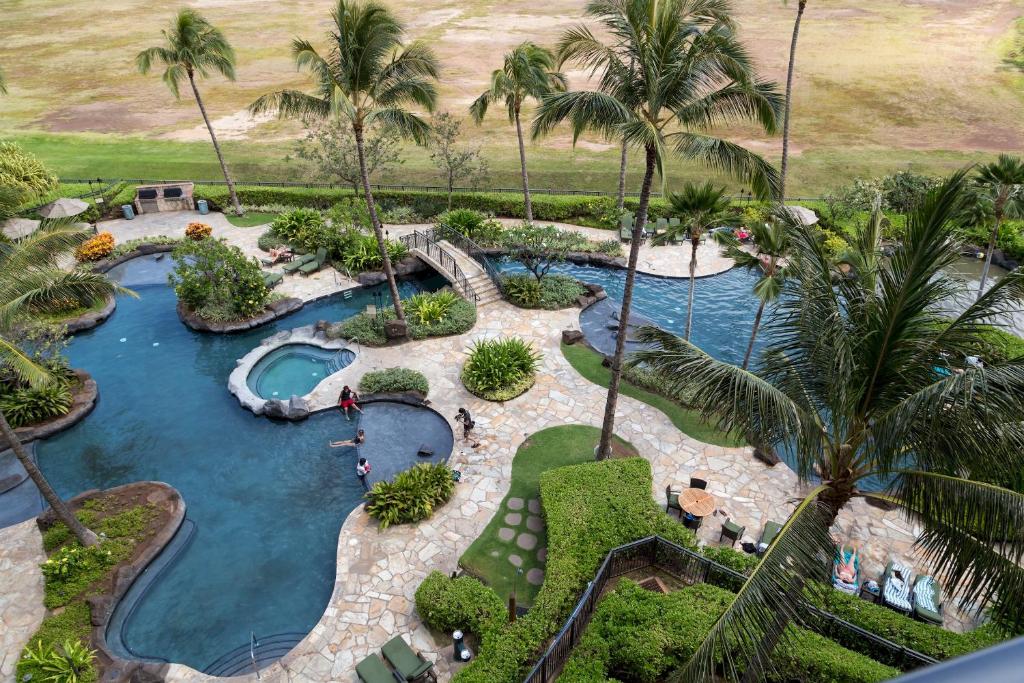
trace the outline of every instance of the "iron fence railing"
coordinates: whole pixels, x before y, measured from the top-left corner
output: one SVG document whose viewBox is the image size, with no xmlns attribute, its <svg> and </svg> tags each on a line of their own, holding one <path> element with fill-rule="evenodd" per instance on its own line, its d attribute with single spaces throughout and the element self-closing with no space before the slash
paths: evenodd
<svg viewBox="0 0 1024 683">
<path fill-rule="evenodd" d="M 485 249 L 472 240 L 456 230 L 442 226 L 439 226 L 429 231 L 435 239 L 447 241 L 478 262 L 495 286 L 502 297 L 506 297 L 504 285 L 500 271 Z"/>
<path fill-rule="evenodd" d="M 710 583 L 736 592 L 746 579 L 744 575 L 663 538 L 654 536 L 617 547 L 609 552 L 594 578 L 588 585 L 569 617 L 525 679 L 523 683 L 548 683 L 556 678 L 586 629 L 603 591 L 610 580 L 628 573 L 649 567 L 655 567 L 687 583 Z M 904 671 L 935 664 L 937 660 L 888 640 L 804 602 L 800 607 L 804 613 L 802 625 L 837 641 L 844 645 Z"/>
<path fill-rule="evenodd" d="M 400 241 L 411 250 L 415 249 L 423 252 L 443 269 L 451 278 L 453 282 L 460 290 L 465 299 L 474 305 L 478 302 L 478 296 L 453 255 L 439 245 L 433 238 L 432 231 L 423 232 L 415 230 L 413 233 L 400 237 Z"/>
</svg>

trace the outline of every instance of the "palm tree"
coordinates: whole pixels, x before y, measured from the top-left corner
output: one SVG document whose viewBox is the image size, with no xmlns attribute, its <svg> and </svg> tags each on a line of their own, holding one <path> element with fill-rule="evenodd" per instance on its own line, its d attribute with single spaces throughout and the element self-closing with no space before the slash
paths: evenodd
<svg viewBox="0 0 1024 683">
<path fill-rule="evenodd" d="M 419 144 L 427 144 L 431 126 L 419 116 L 403 108 L 410 105 L 433 111 L 437 97 L 434 83 L 439 75 L 439 65 L 433 51 L 418 41 L 403 45 L 404 28 L 385 6 L 373 1 L 339 0 L 333 11 L 328 52 L 322 56 L 309 41 L 295 39 L 292 44 L 292 53 L 298 68 L 308 70 L 314 78 L 316 91 L 313 95 L 293 90 L 278 91 L 259 98 L 250 108 L 254 113 L 276 110 L 280 116 L 317 120 L 344 119 L 351 125 L 355 139 L 363 190 L 398 320 L 404 323 L 405 318 L 384 235 L 370 186 L 365 153 L 365 133 L 369 127 L 376 125 L 391 129 Z"/>
<path fill-rule="evenodd" d="M 976 197 L 984 214 L 992 219 L 992 230 L 988 244 L 977 297 L 981 297 L 985 290 L 992 259 L 1002 221 L 1008 217 L 1019 217 L 1024 215 L 1024 160 L 1002 153 L 996 161 L 980 166 L 975 176 L 975 182 L 978 190 Z"/>
<path fill-rule="evenodd" d="M 788 61 L 785 97 L 785 108 L 783 122 L 783 144 L 780 171 L 778 201 L 784 205 L 785 200 L 786 182 L 788 167 L 789 138 L 793 79 L 797 44 L 802 17 L 807 4 L 807 0 L 797 0 L 797 14 L 794 24 Z"/>
<path fill-rule="evenodd" d="M 136 64 L 140 73 L 147 74 L 155 63 L 161 63 L 166 67 L 161 77 L 176 99 L 180 99 L 179 85 L 183 78 L 187 78 L 209 133 L 229 191 L 235 215 L 243 215 L 243 210 L 240 204 L 221 149 L 196 83 L 196 76 L 206 78 L 211 70 L 216 71 L 231 81 L 235 81 L 235 54 L 223 33 L 194 10 L 187 8 L 179 10 L 169 30 L 161 31 L 166 44 L 149 48 L 136 55 Z"/>
<path fill-rule="evenodd" d="M 750 225 L 750 230 L 754 249 L 753 253 L 745 249 L 730 231 L 719 231 L 714 234 L 715 241 L 723 245 L 723 254 L 733 260 L 736 265 L 752 272 L 757 272 L 760 276 L 752 289 L 759 302 L 751 335 L 741 367 L 744 371 L 748 368 L 765 309 L 768 304 L 777 300 L 781 294 L 788 273 L 787 264 L 790 246 L 790 230 L 800 222 L 798 218 L 787 209 L 779 205 L 774 210 L 770 222 Z"/>
<path fill-rule="evenodd" d="M 87 305 L 102 297 L 117 293 L 131 293 L 115 285 L 103 275 L 87 270 L 64 271 L 59 264 L 74 247 L 89 237 L 91 233 L 73 227 L 69 222 L 58 222 L 16 242 L 0 244 L 0 366 L 8 370 L 21 381 L 33 387 L 40 387 L 59 380 L 53 372 L 19 348 L 10 334 L 22 318 L 35 312 L 44 312 L 66 307 L 69 302 Z M 0 410 L 0 433 L 56 515 L 74 534 L 83 546 L 95 545 L 98 541 L 96 535 L 82 524 L 55 492 L 23 446 L 4 414 Z"/>
<path fill-rule="evenodd" d="M 652 346 L 631 358 L 664 377 L 672 394 L 683 394 L 719 427 L 753 435 L 756 443 L 783 444 L 791 451 L 798 477 L 811 487 L 761 561 L 679 676 L 685 680 L 710 679 L 717 655 L 724 653 L 728 675 L 746 663 L 757 666 L 797 614 L 802 590 L 831 589 L 810 579 L 824 577 L 835 548 L 828 532 L 839 513 L 856 497 L 900 505 L 908 518 L 924 528 L 917 545 L 935 572 L 945 577 L 954 595 L 969 603 L 984 603 L 997 594 L 996 615 L 1005 616 L 1024 599 L 1024 495 L 984 481 L 997 481 L 1024 468 L 1024 359 L 1002 360 L 991 354 L 985 368 L 956 360 L 953 372 L 936 370 L 952 360 L 992 351 L 983 330 L 1024 301 L 1024 270 L 1011 273 L 955 318 L 946 317 L 963 285 L 944 271 L 960 257 L 954 238 L 967 184 L 962 171 L 931 192 L 908 217 L 905 241 L 889 259 L 869 254 L 860 261 L 878 270 L 870 277 L 845 275 L 830 261 L 816 230 L 800 223 L 790 227 L 792 254 L 785 292 L 771 317 L 772 344 L 754 373 L 713 359 L 692 344 L 655 328 L 642 328 L 638 339 Z"/>
<path fill-rule="evenodd" d="M 599 22 L 608 42 L 596 36 L 588 26 L 577 26 L 564 34 L 558 51 L 562 61 L 573 61 L 603 77 L 597 90 L 556 93 L 544 97 L 534 123 L 534 136 L 544 134 L 563 121 L 569 121 L 575 134 L 591 129 L 611 139 L 622 139 L 644 151 L 645 166 L 625 279 L 620 320 L 629 320 L 640 241 L 647 218 L 651 187 L 655 170 L 662 174 L 664 158 L 670 152 L 743 177 L 763 197 L 775 194 L 778 173 L 765 160 L 742 147 L 704 133 L 715 125 L 732 120 L 756 120 L 768 132 L 774 131 L 782 103 L 774 85 L 757 79 L 751 61 L 734 34 L 727 0 L 590 0 L 586 13 Z M 626 334 L 618 334 L 612 363 L 598 458 L 609 457 L 625 346 Z"/>
<path fill-rule="evenodd" d="M 490 87 L 470 105 L 470 114 L 478 124 L 482 121 L 490 104 L 494 101 L 504 99 L 510 123 L 515 124 L 520 160 L 526 222 L 532 222 L 533 218 L 525 151 L 520 115 L 522 106 L 528 97 L 539 100 L 550 93 L 564 91 L 566 87 L 566 80 L 563 74 L 555 70 L 555 58 L 551 51 L 528 41 L 522 43 L 505 55 L 503 68 L 492 71 Z"/>
<path fill-rule="evenodd" d="M 730 206 L 725 187 L 716 189 L 709 180 L 701 186 L 688 182 L 684 184 L 681 192 L 670 195 L 669 200 L 673 211 L 682 217 L 680 225 L 671 228 L 658 238 L 660 242 L 672 241 L 684 236 L 691 241 L 691 251 L 689 265 L 689 281 L 688 304 L 684 338 L 689 340 L 691 335 L 696 278 L 697 255 L 700 242 L 705 233 L 723 221 Z"/>
</svg>

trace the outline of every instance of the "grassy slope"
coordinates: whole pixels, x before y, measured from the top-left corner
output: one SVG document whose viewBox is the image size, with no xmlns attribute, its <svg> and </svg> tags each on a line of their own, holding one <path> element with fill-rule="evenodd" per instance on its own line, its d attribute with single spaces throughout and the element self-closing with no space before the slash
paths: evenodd
<svg viewBox="0 0 1024 683">
<path fill-rule="evenodd" d="M 516 569 L 506 560 L 515 545 L 500 540 L 497 535 L 499 528 L 506 526 L 503 519 L 508 511 L 506 504 L 510 497 L 519 497 L 525 501 L 534 498 L 539 499 L 539 484 L 541 472 L 551 469 L 593 461 L 595 448 L 600 436 L 600 430 L 591 426 L 570 425 L 550 428 L 533 434 L 520 446 L 513 460 L 510 489 L 501 506 L 488 525 L 460 559 L 460 564 L 468 571 L 483 580 L 507 602 L 512 587 Z M 531 605 L 540 587 L 526 583 L 525 574 L 529 569 L 541 566 L 536 560 L 536 552 L 516 551 L 524 559 L 523 574 L 519 579 L 517 596 L 518 604 Z M 635 448 L 616 436 L 617 451 L 635 455 Z M 546 532 L 538 532 L 538 548 L 547 547 Z M 525 531 L 526 508 L 521 513 L 523 521 L 516 532 Z M 496 550 L 498 557 L 490 555 Z"/>
<path fill-rule="evenodd" d="M 729 447 L 736 447 L 744 445 L 741 440 L 724 433 L 706 424 L 695 411 L 683 407 L 669 399 L 623 381 L 621 385 L 621 394 L 643 402 L 663 412 L 679 430 L 695 439 L 710 444 Z M 561 344 L 561 348 L 564 356 L 575 369 L 588 380 L 603 387 L 607 387 L 610 381 L 610 370 L 601 364 L 602 356 L 582 344 L 572 345 Z"/>
</svg>

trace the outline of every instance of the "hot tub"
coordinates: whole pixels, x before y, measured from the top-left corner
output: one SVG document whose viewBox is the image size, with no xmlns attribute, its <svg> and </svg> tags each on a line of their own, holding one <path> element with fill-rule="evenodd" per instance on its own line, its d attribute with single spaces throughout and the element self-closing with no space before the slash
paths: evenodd
<svg viewBox="0 0 1024 683">
<path fill-rule="evenodd" d="M 266 400 L 278 398 L 284 400 L 292 396 L 303 396 L 309 393 L 328 376 L 350 365 L 355 360 L 355 353 L 348 349 L 324 349 L 311 344 L 295 343 L 282 346 L 269 353 L 257 362 L 247 377 L 247 386 L 258 396 Z"/>
</svg>

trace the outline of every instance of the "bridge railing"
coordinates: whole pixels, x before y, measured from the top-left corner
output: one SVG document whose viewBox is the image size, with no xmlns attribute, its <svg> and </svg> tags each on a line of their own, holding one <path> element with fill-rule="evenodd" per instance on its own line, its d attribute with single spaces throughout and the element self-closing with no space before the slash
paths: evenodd
<svg viewBox="0 0 1024 683">
<path fill-rule="evenodd" d="M 506 298 L 505 290 L 501 273 L 485 249 L 456 230 L 442 226 L 438 226 L 428 231 L 434 240 L 445 240 L 475 260 L 483 269 L 495 286 L 502 298 Z"/>
<path fill-rule="evenodd" d="M 478 301 L 478 296 L 465 275 L 455 258 L 435 241 L 431 231 L 426 232 L 414 231 L 413 233 L 400 237 L 400 241 L 411 250 L 418 250 L 424 253 L 446 272 L 456 289 L 462 294 L 464 298 L 475 306 Z"/>
</svg>

